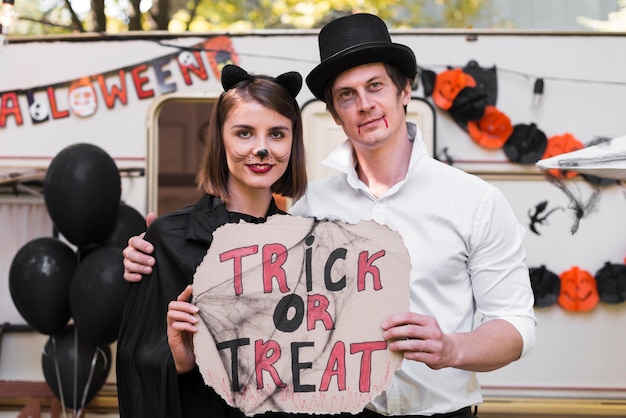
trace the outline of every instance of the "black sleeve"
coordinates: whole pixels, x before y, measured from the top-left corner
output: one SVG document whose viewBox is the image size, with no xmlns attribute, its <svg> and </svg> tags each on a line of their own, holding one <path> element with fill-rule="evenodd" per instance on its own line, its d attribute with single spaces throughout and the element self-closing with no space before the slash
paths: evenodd
<svg viewBox="0 0 626 418">
<path fill-rule="evenodd" d="M 182 418 L 177 386 L 177 375 L 167 340 L 166 329 L 166 314 L 169 301 L 174 300 L 184 288 L 188 280 L 179 269 L 176 254 L 168 254 L 167 247 L 179 245 L 179 252 L 182 247 L 183 237 L 175 232 L 167 222 L 157 218 L 149 229 L 146 238 L 154 244 L 157 262 L 151 275 L 144 276 L 142 282 L 130 284 L 118 340 L 116 364 L 119 408 L 121 418 Z"/>
</svg>

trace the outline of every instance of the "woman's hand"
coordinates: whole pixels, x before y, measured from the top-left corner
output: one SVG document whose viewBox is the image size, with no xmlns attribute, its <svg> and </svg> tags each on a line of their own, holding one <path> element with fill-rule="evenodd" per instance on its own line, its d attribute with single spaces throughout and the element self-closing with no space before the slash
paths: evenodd
<svg viewBox="0 0 626 418">
<path fill-rule="evenodd" d="M 195 324 L 199 321 L 195 314 L 199 311 L 196 306 L 188 302 L 193 292 L 192 286 L 188 285 L 182 293 L 177 297 L 176 301 L 171 301 L 168 306 L 167 319 L 167 333 L 169 346 L 175 363 L 176 369 L 179 374 L 185 373 L 191 371 L 195 366 L 195 356 L 193 342 L 193 335 L 197 330 Z"/>
</svg>

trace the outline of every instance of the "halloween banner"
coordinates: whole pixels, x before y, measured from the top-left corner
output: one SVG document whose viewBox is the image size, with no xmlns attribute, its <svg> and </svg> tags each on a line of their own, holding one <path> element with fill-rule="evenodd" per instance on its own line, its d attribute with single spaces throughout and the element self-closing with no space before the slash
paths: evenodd
<svg viewBox="0 0 626 418">
<path fill-rule="evenodd" d="M 195 274 L 193 302 L 199 307 L 199 326 L 194 341 L 197 362 L 206 383 L 211 386 L 231 405 L 250 415 L 271 411 L 320 413 L 359 412 L 372 399 L 386 389 L 402 361 L 402 354 L 389 351 L 382 335 L 381 323 L 391 315 L 409 310 L 409 284 L 410 259 L 399 234 L 373 221 L 362 222 L 356 225 L 291 216 L 274 216 L 264 224 L 229 224 L 216 230 L 212 245 Z"/>
<path fill-rule="evenodd" d="M 211 72 L 215 78 L 219 79 L 221 68 L 227 64 L 239 64 L 239 58 L 234 49 L 230 38 L 226 36 L 216 36 L 194 46 L 128 67 L 113 70 L 98 74 L 87 75 L 77 80 L 66 80 L 52 85 L 32 86 L 18 90 L 0 92 L 0 128 L 6 128 L 8 119 L 13 118 L 16 126 L 21 127 L 29 118 L 33 125 L 70 117 L 87 118 L 92 116 L 103 107 L 113 110 L 117 106 L 126 106 L 131 96 L 143 100 L 178 91 L 179 86 L 174 79 L 182 80 L 187 86 L 208 80 Z M 103 103 L 97 102 L 100 97 Z"/>
</svg>

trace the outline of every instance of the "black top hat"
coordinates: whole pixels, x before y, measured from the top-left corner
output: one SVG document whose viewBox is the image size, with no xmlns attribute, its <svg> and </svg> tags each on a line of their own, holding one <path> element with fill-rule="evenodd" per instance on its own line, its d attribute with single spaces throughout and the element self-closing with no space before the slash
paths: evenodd
<svg viewBox="0 0 626 418">
<path fill-rule="evenodd" d="M 410 48 L 404 45 L 392 43 L 389 32 L 384 22 L 378 17 L 374 15 L 361 13 L 339 18 L 329 23 L 321 29 L 318 37 L 321 63 L 310 72 L 306 79 L 307 85 L 315 96 L 325 102 L 324 91 L 327 84 L 342 72 L 353 67 L 369 63 L 380 62 L 395 64 L 409 79 L 413 80 L 417 72 L 417 67 L 415 55 Z"/>
</svg>

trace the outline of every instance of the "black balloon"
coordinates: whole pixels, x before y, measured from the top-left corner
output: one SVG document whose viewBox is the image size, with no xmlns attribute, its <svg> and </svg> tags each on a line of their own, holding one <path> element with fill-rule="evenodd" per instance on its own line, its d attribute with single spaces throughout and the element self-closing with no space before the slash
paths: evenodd
<svg viewBox="0 0 626 418">
<path fill-rule="evenodd" d="M 96 347 L 76 337 L 74 325 L 70 325 L 60 332 L 49 337 L 42 352 L 42 367 L 45 380 L 52 391 L 67 409 L 82 410 L 95 396 L 105 383 L 111 369 L 111 350 L 108 345 Z"/>
<path fill-rule="evenodd" d="M 9 286 L 12 299 L 18 311 L 27 322 L 40 333 L 51 335 L 63 329 L 71 317 L 68 295 L 69 287 L 77 265 L 76 253 L 65 243 L 57 239 L 49 237 L 41 237 L 33 240 L 24 245 L 14 256 L 9 272 Z"/>
<path fill-rule="evenodd" d="M 44 179 L 44 199 L 49 214 L 55 225 L 67 240 L 79 247 L 85 245 L 99 242 L 113 230 L 121 195 L 121 180 L 118 168 L 112 158 L 103 149 L 91 144 L 81 143 L 69 146 L 58 153 L 50 163 Z"/>
<path fill-rule="evenodd" d="M 121 203 L 118 210 L 116 222 L 113 230 L 109 236 L 105 240 L 101 242 L 101 246 L 114 246 L 124 249 L 127 245 L 129 238 L 140 234 L 146 231 L 146 222 L 144 217 L 135 209 L 127 204 Z"/>
<path fill-rule="evenodd" d="M 103 247 L 92 252 L 79 263 L 72 278 L 69 291 L 69 304 L 80 338 L 94 345 L 110 344 L 117 339 L 123 313 L 128 284 L 123 278 L 124 271 L 122 249 L 117 247 Z"/>
</svg>

